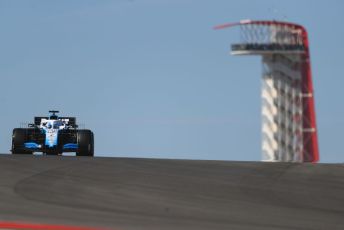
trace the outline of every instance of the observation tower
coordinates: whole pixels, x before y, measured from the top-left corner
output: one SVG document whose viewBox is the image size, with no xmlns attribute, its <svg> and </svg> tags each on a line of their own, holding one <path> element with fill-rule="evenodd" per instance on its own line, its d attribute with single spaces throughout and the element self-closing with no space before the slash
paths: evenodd
<svg viewBox="0 0 344 230">
<path fill-rule="evenodd" d="M 310 60 L 309 43 L 306 29 L 300 25 L 286 22 L 274 21 L 260 21 L 244 20 L 237 23 L 231 23 L 218 26 L 213 29 L 222 29 L 236 26 L 240 27 L 240 36 L 241 42 L 231 46 L 231 54 L 236 55 L 258 55 L 262 56 L 262 67 L 263 65 L 261 98 L 262 100 L 262 161 L 295 162 L 318 162 L 319 156 L 315 110 Z"/>
</svg>

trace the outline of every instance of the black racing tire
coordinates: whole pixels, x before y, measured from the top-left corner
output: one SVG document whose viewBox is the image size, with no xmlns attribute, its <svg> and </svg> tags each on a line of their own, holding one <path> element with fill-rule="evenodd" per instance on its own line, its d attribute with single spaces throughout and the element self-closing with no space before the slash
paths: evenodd
<svg viewBox="0 0 344 230">
<path fill-rule="evenodd" d="M 27 138 L 27 130 L 22 128 L 17 128 L 13 130 L 12 141 L 12 148 L 11 150 L 12 154 L 32 154 L 32 152 L 24 149 L 24 144 Z"/>
<path fill-rule="evenodd" d="M 89 130 L 78 130 L 77 133 L 77 137 L 78 149 L 76 153 L 77 156 L 88 156 L 93 157 L 94 155 L 94 133 Z"/>
<path fill-rule="evenodd" d="M 94 155 L 94 134 L 95 133 L 91 132 L 91 141 L 92 145 L 91 146 L 91 151 L 93 157 Z"/>
</svg>

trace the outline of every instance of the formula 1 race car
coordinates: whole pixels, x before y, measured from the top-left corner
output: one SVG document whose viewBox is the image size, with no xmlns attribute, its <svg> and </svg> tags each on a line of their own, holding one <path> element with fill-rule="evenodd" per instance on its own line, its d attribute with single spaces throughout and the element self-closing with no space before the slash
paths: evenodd
<svg viewBox="0 0 344 230">
<path fill-rule="evenodd" d="M 76 152 L 76 156 L 94 156 L 94 136 L 93 132 L 87 129 L 78 129 L 78 125 L 76 125 L 76 117 L 60 117 L 56 115 L 59 111 L 52 110 L 54 111 L 49 111 L 50 115 L 49 117 L 34 117 L 34 124 L 29 124 L 27 128 L 17 128 L 13 129 L 12 142 L 12 154 L 31 154 L 34 152 L 43 152 L 43 154 L 52 155 L 60 155 L 64 152 Z"/>
</svg>

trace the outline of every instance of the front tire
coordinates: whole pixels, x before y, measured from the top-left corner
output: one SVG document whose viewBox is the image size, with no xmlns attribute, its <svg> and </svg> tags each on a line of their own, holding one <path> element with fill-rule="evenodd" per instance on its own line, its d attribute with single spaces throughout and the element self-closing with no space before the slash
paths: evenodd
<svg viewBox="0 0 344 230">
<path fill-rule="evenodd" d="M 77 136 L 78 150 L 76 153 L 77 156 L 89 156 L 93 157 L 94 155 L 94 133 L 89 130 L 78 130 L 77 132 Z"/>
<path fill-rule="evenodd" d="M 12 154 L 32 154 L 32 152 L 24 149 L 24 144 L 27 138 L 27 130 L 25 129 L 17 128 L 13 130 L 12 141 L 12 148 L 11 150 Z"/>
</svg>

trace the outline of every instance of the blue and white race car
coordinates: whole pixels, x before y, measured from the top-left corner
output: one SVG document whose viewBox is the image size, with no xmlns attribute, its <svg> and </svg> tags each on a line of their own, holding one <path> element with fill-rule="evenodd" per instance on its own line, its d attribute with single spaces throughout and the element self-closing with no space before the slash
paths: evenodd
<svg viewBox="0 0 344 230">
<path fill-rule="evenodd" d="M 61 117 L 57 116 L 58 111 L 53 110 L 48 112 L 51 114 L 47 117 L 35 117 L 35 120 L 33 124 L 29 124 L 29 128 L 16 128 L 13 130 L 12 141 L 12 154 L 31 154 L 34 152 L 43 152 L 43 154 L 54 155 L 60 155 L 64 152 L 76 152 L 76 156 L 94 156 L 94 135 L 92 131 L 87 129 L 78 129 L 75 117 Z"/>
</svg>

